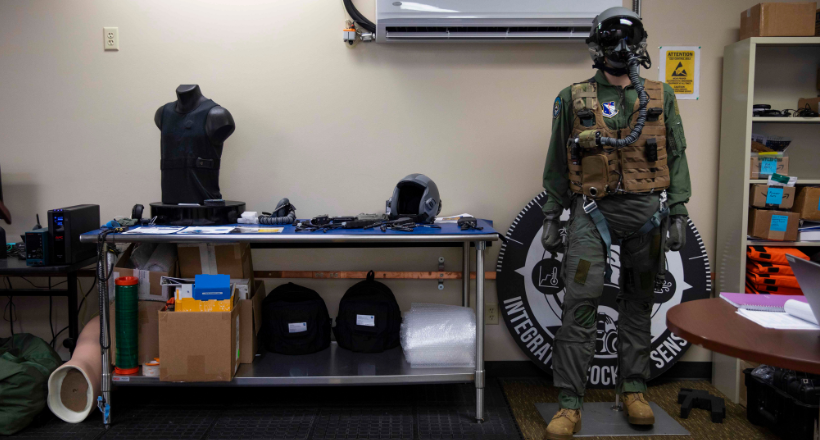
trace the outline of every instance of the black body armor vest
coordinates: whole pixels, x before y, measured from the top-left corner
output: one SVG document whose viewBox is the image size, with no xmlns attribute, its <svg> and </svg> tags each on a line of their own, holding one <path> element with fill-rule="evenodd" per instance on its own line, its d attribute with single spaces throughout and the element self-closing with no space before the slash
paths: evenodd
<svg viewBox="0 0 820 440">
<path fill-rule="evenodd" d="M 163 107 L 161 132 L 161 176 L 162 204 L 195 203 L 204 204 L 205 199 L 222 199 L 219 187 L 219 170 L 223 144 L 214 142 L 208 137 L 205 127 L 209 111 L 218 105 L 212 100 L 206 100 L 190 113 L 179 113 L 175 110 L 176 102 L 170 102 Z"/>
</svg>

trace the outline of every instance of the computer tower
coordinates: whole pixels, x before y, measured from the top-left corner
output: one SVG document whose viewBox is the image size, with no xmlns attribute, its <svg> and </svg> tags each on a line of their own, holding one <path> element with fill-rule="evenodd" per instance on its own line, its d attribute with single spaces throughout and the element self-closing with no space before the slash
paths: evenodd
<svg viewBox="0 0 820 440">
<path fill-rule="evenodd" d="M 51 257 L 50 264 L 56 265 L 71 264 L 80 262 L 96 255 L 96 248 L 94 243 L 80 243 L 80 235 L 100 228 L 100 216 L 99 205 L 89 204 L 84 204 L 64 208 L 48 210 L 48 227 L 51 244 L 50 249 Z"/>
</svg>

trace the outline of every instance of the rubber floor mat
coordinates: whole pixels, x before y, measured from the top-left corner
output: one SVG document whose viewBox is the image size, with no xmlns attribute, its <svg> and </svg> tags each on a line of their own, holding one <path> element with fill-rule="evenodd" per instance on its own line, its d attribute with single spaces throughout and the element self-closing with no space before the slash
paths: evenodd
<svg viewBox="0 0 820 440">
<path fill-rule="evenodd" d="M 288 440 L 306 440 L 309 436 L 311 427 L 316 417 L 318 407 L 306 407 L 297 406 L 293 407 L 247 408 L 232 408 L 219 415 L 207 435 L 207 439 L 239 439 L 246 440 L 265 439 Z"/>
<path fill-rule="evenodd" d="M 317 419 L 311 439 L 315 440 L 336 439 L 401 440 L 414 440 L 414 429 L 413 410 L 411 406 L 364 406 L 360 407 L 340 406 L 323 407 Z"/>
<path fill-rule="evenodd" d="M 449 407 L 435 408 L 423 407 L 418 409 L 417 418 L 419 440 L 464 439 L 487 440 L 500 440 L 521 439 L 520 433 L 508 407 L 485 407 L 485 422 L 476 424 L 475 417 L 475 406 L 457 408 Z"/>
<path fill-rule="evenodd" d="M 104 431 L 100 417 L 93 417 L 99 414 L 96 410 L 87 420 L 82 423 L 73 424 L 65 422 L 55 416 L 50 411 L 45 410 L 24 430 L 10 438 L 41 439 L 68 440 L 93 440 L 101 436 Z"/>
<path fill-rule="evenodd" d="M 203 438 L 219 414 L 219 410 L 212 407 L 161 407 L 157 406 L 132 409 L 122 413 L 113 412 L 112 417 L 114 424 L 105 434 L 104 439 L 109 440 L 162 440 L 166 439 L 197 440 Z"/>
</svg>

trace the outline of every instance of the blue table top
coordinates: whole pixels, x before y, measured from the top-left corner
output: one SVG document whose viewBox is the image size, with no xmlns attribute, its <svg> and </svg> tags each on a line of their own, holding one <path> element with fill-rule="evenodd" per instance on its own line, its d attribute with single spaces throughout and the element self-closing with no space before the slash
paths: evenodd
<svg viewBox="0 0 820 440">
<path fill-rule="evenodd" d="M 478 226 L 484 229 L 461 230 L 456 223 L 439 224 L 440 228 L 422 227 L 417 226 L 412 232 L 390 230 L 382 231 L 376 228 L 366 230 L 360 229 L 340 229 L 330 230 L 326 233 L 321 230 L 310 232 L 296 232 L 293 225 L 263 225 L 247 224 L 225 225 L 219 227 L 254 228 L 269 229 L 282 228 L 282 232 L 249 232 L 222 234 L 179 234 L 127 234 L 117 233 L 108 235 L 107 242 L 269 242 L 273 241 L 302 242 L 324 241 L 331 242 L 374 240 L 387 242 L 402 241 L 498 241 L 498 232 L 493 229 L 491 220 L 478 220 Z M 96 230 L 81 235 L 81 242 L 96 242 L 100 230 Z"/>
</svg>

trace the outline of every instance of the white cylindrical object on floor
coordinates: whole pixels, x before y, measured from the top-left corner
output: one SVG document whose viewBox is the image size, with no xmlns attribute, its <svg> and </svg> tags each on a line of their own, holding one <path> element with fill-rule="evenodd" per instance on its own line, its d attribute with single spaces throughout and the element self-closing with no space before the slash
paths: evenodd
<svg viewBox="0 0 820 440">
<path fill-rule="evenodd" d="M 48 394 L 47 403 L 50 410 L 58 417 L 64 421 L 71 423 L 79 423 L 85 420 L 89 414 L 96 406 L 96 398 L 100 395 L 101 365 L 99 361 L 101 348 L 99 343 L 100 331 L 99 317 L 95 317 L 86 324 L 79 336 L 75 350 L 71 359 L 53 372 L 48 381 Z"/>
</svg>

